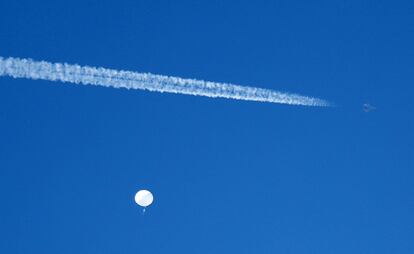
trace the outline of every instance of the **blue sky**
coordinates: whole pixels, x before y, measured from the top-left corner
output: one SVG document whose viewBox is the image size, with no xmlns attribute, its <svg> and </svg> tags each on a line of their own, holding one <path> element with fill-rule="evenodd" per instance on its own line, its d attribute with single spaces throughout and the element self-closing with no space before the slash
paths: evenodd
<svg viewBox="0 0 414 254">
<path fill-rule="evenodd" d="M 245 1 L 73 1 L 0 1 L 0 55 L 114 68 L 256 86 L 324 98 L 338 105 L 331 108 L 313 108 L 124 90 L 0 77 L 0 253 L 338 253 L 413 253 L 414 215 L 414 128 L 413 111 L 414 3 L 410 1 Z M 144 216 L 132 199 L 140 187 L 153 190 L 155 201 Z M 362 112 L 363 102 L 376 106 L 377 110 L 367 113 Z"/>
</svg>

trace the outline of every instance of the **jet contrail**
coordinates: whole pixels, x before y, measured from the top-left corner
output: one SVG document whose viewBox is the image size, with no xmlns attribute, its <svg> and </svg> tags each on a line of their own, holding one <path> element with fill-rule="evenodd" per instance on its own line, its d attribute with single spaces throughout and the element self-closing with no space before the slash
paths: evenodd
<svg viewBox="0 0 414 254">
<path fill-rule="evenodd" d="M 159 75 L 126 71 L 75 65 L 64 63 L 53 63 L 42 61 L 35 61 L 31 59 L 11 58 L 6 58 L 0 57 L 0 76 L 10 76 L 14 78 L 23 78 L 67 82 L 77 84 L 102 86 L 107 87 L 148 90 L 149 91 L 183 94 L 198 96 L 217 97 L 231 99 L 285 104 L 311 106 L 329 106 L 329 103 L 321 99 L 275 91 L 267 89 L 206 81 Z"/>
</svg>

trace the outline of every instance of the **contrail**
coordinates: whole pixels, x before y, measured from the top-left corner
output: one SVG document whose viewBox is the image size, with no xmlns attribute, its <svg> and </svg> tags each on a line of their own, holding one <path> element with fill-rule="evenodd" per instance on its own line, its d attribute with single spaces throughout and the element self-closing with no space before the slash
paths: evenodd
<svg viewBox="0 0 414 254">
<path fill-rule="evenodd" d="M 321 99 L 298 95 L 296 94 L 284 93 L 267 89 L 206 81 L 159 75 L 126 71 L 75 65 L 64 63 L 53 63 L 42 61 L 35 61 L 31 59 L 11 58 L 6 58 L 0 57 L 0 76 L 10 76 L 14 78 L 24 78 L 66 82 L 78 84 L 131 89 L 139 89 L 157 92 L 163 92 L 198 96 L 217 97 L 231 99 L 285 104 L 311 106 L 329 106 L 329 103 Z"/>
</svg>

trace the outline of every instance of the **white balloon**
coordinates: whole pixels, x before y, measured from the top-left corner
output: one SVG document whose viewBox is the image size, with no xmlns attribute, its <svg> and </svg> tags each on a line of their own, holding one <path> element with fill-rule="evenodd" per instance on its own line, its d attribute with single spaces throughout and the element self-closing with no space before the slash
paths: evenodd
<svg viewBox="0 0 414 254">
<path fill-rule="evenodd" d="M 152 204 L 153 200 L 153 196 L 151 192 L 147 190 L 140 190 L 136 193 L 135 198 L 135 202 L 139 205 L 143 207 L 146 207 Z"/>
</svg>

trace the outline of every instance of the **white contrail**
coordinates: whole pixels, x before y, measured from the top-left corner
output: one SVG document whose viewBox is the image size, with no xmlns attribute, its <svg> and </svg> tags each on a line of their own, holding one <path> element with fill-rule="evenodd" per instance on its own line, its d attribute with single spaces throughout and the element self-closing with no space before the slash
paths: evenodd
<svg viewBox="0 0 414 254">
<path fill-rule="evenodd" d="M 0 57 L 0 76 L 10 76 L 16 78 L 24 78 L 66 82 L 87 85 L 93 85 L 118 88 L 139 89 L 151 91 L 193 95 L 198 96 L 217 97 L 242 100 L 309 106 L 329 106 L 329 103 L 320 99 L 294 94 L 284 93 L 266 89 L 229 84 L 182 78 L 127 71 L 121 71 L 109 69 L 75 65 L 64 63 L 53 63 L 42 61 L 34 61 L 30 59 L 11 58 L 6 58 Z"/>
</svg>

